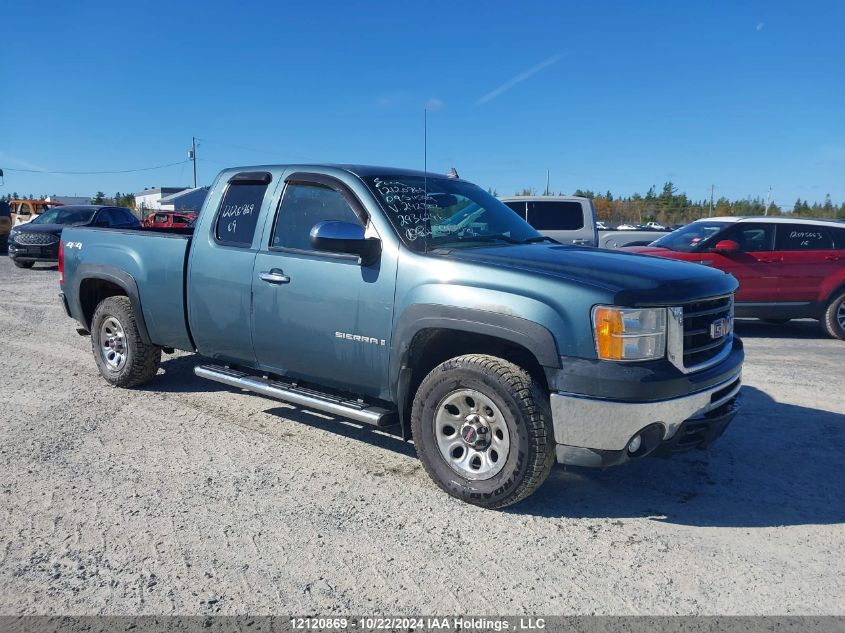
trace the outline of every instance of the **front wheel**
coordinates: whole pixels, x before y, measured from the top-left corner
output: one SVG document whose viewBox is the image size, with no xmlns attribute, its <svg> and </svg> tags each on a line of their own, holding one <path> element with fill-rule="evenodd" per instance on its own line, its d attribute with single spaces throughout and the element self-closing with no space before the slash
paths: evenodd
<svg viewBox="0 0 845 633">
<path fill-rule="evenodd" d="M 116 387 L 132 387 L 148 382 L 156 374 L 161 356 L 161 347 L 144 343 L 139 333 L 134 311 L 127 296 L 112 296 L 101 301 L 95 311 L 91 325 L 91 341 L 96 364 L 103 378 Z"/>
<path fill-rule="evenodd" d="M 822 325 L 825 330 L 831 337 L 845 340 L 845 292 L 841 292 L 831 299 L 821 319 Z"/>
<path fill-rule="evenodd" d="M 502 359 L 486 355 L 470 354 L 451 359 L 439 365 L 426 376 L 417 391 L 412 408 L 411 423 L 417 453 L 426 471 L 439 487 L 454 497 L 487 508 L 501 508 L 518 502 L 533 493 L 546 479 L 554 463 L 554 440 L 548 397 L 534 379 L 522 368 Z"/>
</svg>

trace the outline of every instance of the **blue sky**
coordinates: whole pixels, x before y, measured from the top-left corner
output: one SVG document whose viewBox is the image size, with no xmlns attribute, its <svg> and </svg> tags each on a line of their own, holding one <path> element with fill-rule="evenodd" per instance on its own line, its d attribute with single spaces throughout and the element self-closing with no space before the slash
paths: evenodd
<svg viewBox="0 0 845 633">
<path fill-rule="evenodd" d="M 443 173 L 454 165 L 462 176 L 505 195 L 530 185 L 542 190 L 548 167 L 553 190 L 571 193 L 576 187 L 627 194 L 670 180 L 694 199 L 704 199 L 712 182 L 719 197 L 764 196 L 771 185 L 775 202 L 791 206 L 796 198 L 845 200 L 845 49 L 842 44 L 845 3 L 839 2 L 446 2 L 139 2 L 23 2 L 0 0 L 5 45 L 0 66 L 0 167 L 7 171 L 1 193 L 84 195 L 191 184 L 190 164 L 137 173 L 105 175 L 52 175 L 15 172 L 10 169 L 97 171 L 139 168 L 184 161 L 192 134 L 200 138 L 199 180 L 206 185 L 222 166 L 295 161 L 359 162 L 422 168 L 423 107 L 429 106 L 428 167 Z"/>
</svg>

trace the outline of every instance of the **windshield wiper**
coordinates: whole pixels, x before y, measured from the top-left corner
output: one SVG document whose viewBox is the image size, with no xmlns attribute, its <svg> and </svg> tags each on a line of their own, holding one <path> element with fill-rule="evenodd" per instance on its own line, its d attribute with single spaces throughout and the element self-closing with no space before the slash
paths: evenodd
<svg viewBox="0 0 845 633">
<path fill-rule="evenodd" d="M 430 239 L 430 243 L 439 245 L 457 243 L 488 242 L 495 242 L 500 241 L 513 244 L 520 244 L 524 242 L 517 240 L 507 235 L 501 234 L 494 234 L 492 235 L 462 236 L 461 237 L 451 236 L 442 236 Z"/>
</svg>

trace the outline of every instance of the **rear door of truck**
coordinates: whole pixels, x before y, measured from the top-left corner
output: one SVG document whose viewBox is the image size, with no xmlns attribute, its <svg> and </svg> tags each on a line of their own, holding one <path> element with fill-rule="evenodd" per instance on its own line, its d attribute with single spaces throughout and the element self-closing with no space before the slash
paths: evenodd
<svg viewBox="0 0 845 633">
<path fill-rule="evenodd" d="M 188 312 L 192 335 L 198 351 L 206 356 L 228 362 L 256 366 L 251 328 L 252 282 L 256 255 L 262 235 L 262 225 L 258 220 L 270 205 L 282 171 L 260 171 L 224 172 L 210 191 L 196 229 L 187 273 L 188 283 Z"/>
</svg>

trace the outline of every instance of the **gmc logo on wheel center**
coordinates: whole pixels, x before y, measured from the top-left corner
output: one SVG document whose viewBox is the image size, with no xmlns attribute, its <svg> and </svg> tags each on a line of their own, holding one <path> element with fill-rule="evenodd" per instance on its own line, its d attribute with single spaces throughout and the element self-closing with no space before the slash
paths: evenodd
<svg viewBox="0 0 845 633">
<path fill-rule="evenodd" d="M 710 326 L 710 335 L 712 339 L 719 339 L 729 334 L 731 330 L 731 320 L 727 318 L 721 318 L 712 322 Z"/>
</svg>

